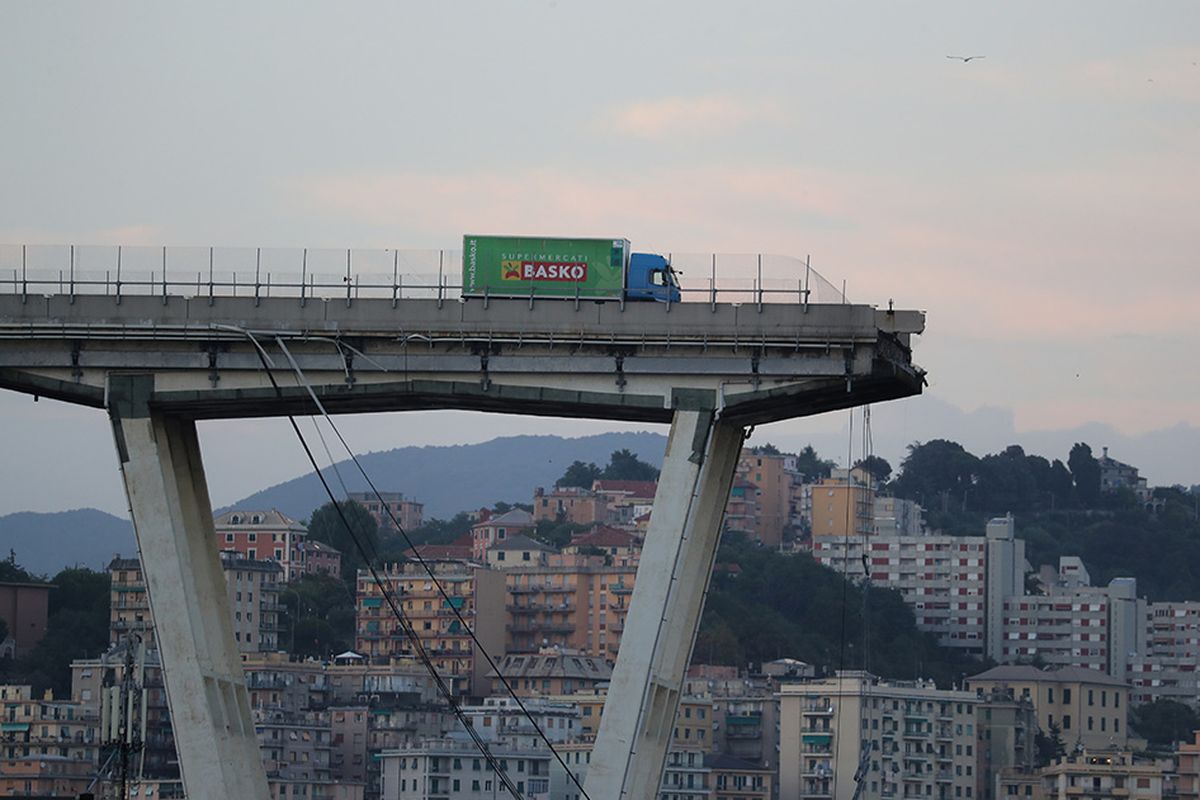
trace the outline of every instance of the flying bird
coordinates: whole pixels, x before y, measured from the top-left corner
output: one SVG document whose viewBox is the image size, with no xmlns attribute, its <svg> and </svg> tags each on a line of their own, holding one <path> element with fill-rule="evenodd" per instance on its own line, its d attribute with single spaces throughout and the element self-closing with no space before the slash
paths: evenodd
<svg viewBox="0 0 1200 800">
<path fill-rule="evenodd" d="M 946 58 L 953 60 L 959 60 L 965 63 L 975 59 L 980 59 L 987 57 L 982 55 L 974 56 L 967 56 L 947 55 Z"/>
</svg>

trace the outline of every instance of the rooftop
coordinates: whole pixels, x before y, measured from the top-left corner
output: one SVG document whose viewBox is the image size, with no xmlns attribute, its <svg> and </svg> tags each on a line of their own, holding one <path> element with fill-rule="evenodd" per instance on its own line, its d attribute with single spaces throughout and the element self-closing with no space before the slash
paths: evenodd
<svg viewBox="0 0 1200 800">
<path fill-rule="evenodd" d="M 1123 687 L 1129 686 L 1123 681 L 1110 676 L 1098 670 L 1076 667 L 1064 667 L 1044 670 L 1028 665 L 1001 665 L 967 678 L 968 681 L 1011 681 L 1015 682 L 1092 683 Z"/>
</svg>

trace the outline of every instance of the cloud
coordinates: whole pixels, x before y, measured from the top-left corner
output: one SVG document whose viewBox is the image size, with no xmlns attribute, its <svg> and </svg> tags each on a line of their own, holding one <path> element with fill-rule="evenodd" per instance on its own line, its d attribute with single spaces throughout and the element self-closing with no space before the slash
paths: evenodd
<svg viewBox="0 0 1200 800">
<path fill-rule="evenodd" d="M 760 123 L 777 116 L 776 106 L 772 103 L 724 95 L 685 96 L 668 97 L 634 103 L 614 109 L 607 118 L 609 128 L 620 135 L 649 140 L 663 140 L 671 138 L 704 136 L 728 133 L 753 120 Z"/>
</svg>

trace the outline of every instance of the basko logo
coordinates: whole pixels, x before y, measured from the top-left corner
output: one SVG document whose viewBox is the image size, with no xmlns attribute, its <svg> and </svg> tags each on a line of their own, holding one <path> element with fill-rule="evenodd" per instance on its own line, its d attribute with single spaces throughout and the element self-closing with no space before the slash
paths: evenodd
<svg viewBox="0 0 1200 800">
<path fill-rule="evenodd" d="M 573 282 L 585 282 L 587 278 L 587 262 L 557 262 L 514 260 L 501 261 L 502 279 L 508 281 L 528 281 L 535 280 Z"/>
</svg>

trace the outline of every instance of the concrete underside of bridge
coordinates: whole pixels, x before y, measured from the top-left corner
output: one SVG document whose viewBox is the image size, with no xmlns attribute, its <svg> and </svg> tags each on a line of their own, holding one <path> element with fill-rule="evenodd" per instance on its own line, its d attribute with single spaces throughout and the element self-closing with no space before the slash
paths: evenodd
<svg viewBox="0 0 1200 800">
<path fill-rule="evenodd" d="M 919 394 L 924 374 L 911 363 L 910 336 L 923 331 L 923 314 L 910 311 L 881 312 L 866 306 L 736 306 L 574 303 L 566 301 L 467 303 L 408 300 L 322 301 L 132 297 L 23 297 L 0 295 L 0 387 L 107 409 L 112 421 L 154 616 L 186 791 L 191 798 L 269 798 L 233 636 L 195 427 L 198 419 L 314 414 L 316 396 L 330 413 L 445 409 L 670 423 L 670 436 L 629 614 L 586 784 L 592 800 L 655 798 L 721 531 L 723 511 L 747 426 Z"/>
</svg>

